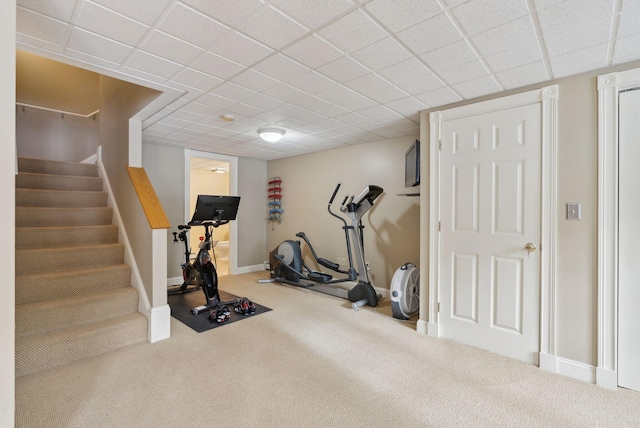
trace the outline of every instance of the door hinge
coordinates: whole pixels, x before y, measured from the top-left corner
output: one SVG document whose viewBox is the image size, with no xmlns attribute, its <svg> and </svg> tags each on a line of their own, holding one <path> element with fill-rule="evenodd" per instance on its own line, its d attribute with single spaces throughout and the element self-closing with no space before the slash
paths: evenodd
<svg viewBox="0 0 640 428">
<path fill-rule="evenodd" d="M 442 142 L 440 139 L 439 142 L 438 147 L 441 152 L 442 149 Z"/>
<path fill-rule="evenodd" d="M 440 302 L 438 302 L 437 307 L 437 311 L 439 314 L 440 310 Z"/>
<path fill-rule="evenodd" d="M 438 231 L 441 231 L 441 222 L 438 222 Z"/>
</svg>

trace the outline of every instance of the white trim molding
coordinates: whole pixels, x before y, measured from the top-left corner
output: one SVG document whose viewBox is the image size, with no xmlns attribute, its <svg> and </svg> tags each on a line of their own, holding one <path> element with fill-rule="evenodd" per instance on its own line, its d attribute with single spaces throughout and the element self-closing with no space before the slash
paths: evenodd
<svg viewBox="0 0 640 428">
<path fill-rule="evenodd" d="M 598 221 L 597 326 L 597 352 L 596 385 L 616 390 L 618 382 L 617 375 L 618 299 L 618 153 L 618 100 L 619 92 L 640 85 L 640 68 L 623 72 L 611 73 L 598 76 L 597 82 L 598 96 Z"/>
<path fill-rule="evenodd" d="M 558 372 L 558 359 L 555 355 L 556 351 L 556 280 L 556 258 L 557 244 L 556 240 L 557 218 L 557 134 L 559 89 L 557 84 L 540 89 L 441 111 L 421 114 L 421 123 L 424 127 L 422 135 L 426 134 L 427 119 L 429 124 L 429 199 L 422 199 L 423 205 L 429 203 L 428 242 L 428 284 L 421 284 L 420 295 L 429 296 L 428 322 L 422 313 L 417 331 L 438 337 L 439 333 L 438 313 L 439 289 L 439 259 L 440 239 L 439 235 L 440 199 L 440 152 L 439 147 L 442 123 L 444 121 L 503 110 L 528 105 L 539 104 L 541 111 L 542 140 L 541 171 L 541 250 L 540 281 L 541 292 L 540 311 L 540 342 L 539 359 L 541 369 Z"/>
</svg>

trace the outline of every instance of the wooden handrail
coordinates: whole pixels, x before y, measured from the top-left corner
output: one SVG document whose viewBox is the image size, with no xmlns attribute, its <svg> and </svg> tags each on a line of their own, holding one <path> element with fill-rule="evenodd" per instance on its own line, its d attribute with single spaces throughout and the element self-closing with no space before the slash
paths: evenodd
<svg viewBox="0 0 640 428">
<path fill-rule="evenodd" d="M 150 226 L 153 229 L 169 229 L 171 225 L 166 214 L 144 169 L 137 167 L 126 167 Z"/>
<path fill-rule="evenodd" d="M 101 110 L 97 110 L 91 113 L 85 114 L 78 113 L 66 111 L 34 105 L 16 102 L 17 107 L 18 106 L 45 111 L 49 112 L 58 113 L 58 114 L 71 116 L 83 118 L 90 118 L 96 116 Z"/>
</svg>

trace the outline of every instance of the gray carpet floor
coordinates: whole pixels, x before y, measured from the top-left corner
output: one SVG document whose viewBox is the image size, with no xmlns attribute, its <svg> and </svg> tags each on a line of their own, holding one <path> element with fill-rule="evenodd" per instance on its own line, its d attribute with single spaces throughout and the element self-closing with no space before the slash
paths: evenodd
<svg viewBox="0 0 640 428">
<path fill-rule="evenodd" d="M 624 390 L 612 391 L 549 372 L 527 364 L 461 344 L 416 333 L 414 324 L 390 319 L 388 301 L 375 310 L 369 307 L 353 312 L 349 302 L 334 297 L 277 284 L 257 284 L 261 273 L 223 277 L 220 288 L 234 294 L 247 296 L 273 309 L 263 315 L 199 334 L 172 318 L 172 338 L 153 344 L 145 343 L 16 379 L 17 427 L 170 427 L 203 426 L 236 427 L 508 427 L 521 426 L 566 427 L 640 426 L 640 393 Z"/>
</svg>

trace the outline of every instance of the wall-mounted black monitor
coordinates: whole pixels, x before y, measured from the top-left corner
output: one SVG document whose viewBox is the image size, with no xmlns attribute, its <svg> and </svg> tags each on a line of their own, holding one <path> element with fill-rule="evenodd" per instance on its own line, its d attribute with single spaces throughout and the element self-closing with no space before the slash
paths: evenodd
<svg viewBox="0 0 640 428">
<path fill-rule="evenodd" d="M 405 187 L 411 187 L 416 186 L 420 184 L 420 141 L 416 140 L 409 149 L 406 153 L 405 158 Z"/>
</svg>

